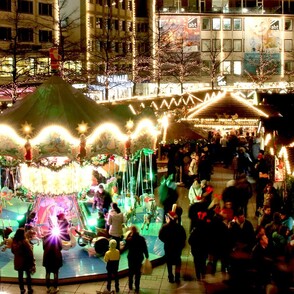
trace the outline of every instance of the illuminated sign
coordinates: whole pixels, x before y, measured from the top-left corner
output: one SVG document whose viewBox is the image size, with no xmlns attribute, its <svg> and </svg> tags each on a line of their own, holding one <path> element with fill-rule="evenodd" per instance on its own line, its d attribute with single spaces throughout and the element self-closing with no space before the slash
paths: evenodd
<svg viewBox="0 0 294 294">
<path fill-rule="evenodd" d="M 226 86 L 227 84 L 226 77 L 224 76 L 218 76 L 217 78 L 217 82 L 218 86 Z"/>
<path fill-rule="evenodd" d="M 97 76 L 97 82 L 103 84 L 107 82 L 112 83 L 123 83 L 128 82 L 128 77 L 125 73 L 125 75 L 118 75 L 102 76 Z"/>
</svg>

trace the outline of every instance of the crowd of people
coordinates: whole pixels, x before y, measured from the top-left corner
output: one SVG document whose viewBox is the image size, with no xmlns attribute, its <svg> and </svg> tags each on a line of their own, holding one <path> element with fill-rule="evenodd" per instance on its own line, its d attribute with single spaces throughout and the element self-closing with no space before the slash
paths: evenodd
<svg viewBox="0 0 294 294">
<path fill-rule="evenodd" d="M 193 256 L 196 280 L 203 281 L 207 274 L 216 274 L 219 263 L 222 273 L 229 276 L 227 287 L 234 293 L 247 293 L 252 290 L 256 293 L 289 293 L 293 286 L 294 254 L 293 220 L 286 206 L 270 178 L 270 168 L 267 163 L 263 152 L 259 152 L 254 159 L 245 145 L 236 147 L 233 152 L 224 151 L 224 142 L 220 139 L 220 146 L 221 163 L 232 168 L 232 180 L 228 182 L 220 195 L 215 193 L 211 177 L 216 156 L 209 148 L 203 147 L 189 153 L 189 161 L 186 157 L 186 172 L 184 178 L 189 205 L 188 217 L 191 223 L 187 232 L 182 224 L 183 208 L 179 206 L 178 184 L 180 183 L 177 165 L 169 165 L 168 176 L 162 179 L 158 191 L 159 201 L 164 213 L 163 223 L 158 233 L 158 237 L 163 243 L 169 283 L 180 283 L 181 277 L 182 251 L 188 242 Z M 118 272 L 122 249 L 121 242 L 127 252 L 128 266 L 128 283 L 130 292 L 135 287 L 135 294 L 140 292 L 141 267 L 144 259 L 148 259 L 149 255 L 146 240 L 139 232 L 138 228 L 133 225 L 128 228 L 128 233 L 123 237 L 123 227 L 126 222 L 125 214 L 121 210 L 119 206 L 104 189 L 100 183 L 93 199 L 92 211 L 98 214 L 97 226 L 106 230 L 109 240 L 109 249 L 104 256 L 107 272 L 107 290 L 111 292 L 111 283 L 113 278 L 116 292 L 120 292 Z M 33 293 L 31 278 L 35 268 L 32 246 L 26 237 L 25 230 L 20 227 L 13 238 L 12 251 L 15 256 L 15 268 L 18 272 L 20 291 L 25 294 L 23 276 L 26 272 L 28 293 Z M 48 293 L 58 293 L 58 273 L 62 265 L 61 245 L 59 236 L 52 237 L 52 232 L 48 231 L 43 237 L 43 247 L 44 251 L 43 264 L 46 270 L 46 285 Z M 253 225 L 247 217 L 248 202 L 255 193 L 256 197 L 256 210 L 257 226 Z M 58 223 L 65 237 L 69 224 L 62 213 L 58 218 Z M 249 175 L 256 179 L 256 188 L 248 180 Z M 53 282 L 49 281 L 51 272 L 53 276 Z M 56 262 L 52 263 L 53 256 Z"/>
<path fill-rule="evenodd" d="M 294 246 L 293 219 L 289 212 L 289 208 L 273 184 L 270 173 L 270 166 L 266 160 L 264 152 L 260 150 L 255 159 L 250 156 L 246 144 L 242 146 L 237 145 L 231 155 L 222 149 L 226 156 L 216 162 L 232 168 L 233 179 L 228 182 L 221 195 L 216 195 L 210 177 L 213 171 L 213 164 L 216 160 L 215 156 L 212 160 L 210 151 L 201 150 L 190 152 L 190 162 L 185 185 L 188 189 L 190 229 L 188 234 L 188 240 L 194 260 L 196 279 L 200 281 L 204 279 L 206 274 L 216 274 L 217 264 L 221 264 L 221 272 L 230 276 L 228 286 L 231 290 L 231 293 L 255 291 L 254 293 L 290 293 L 294 283 L 293 275 L 294 269 Z M 256 209 L 255 216 L 257 220 L 257 225 L 253 225 L 247 217 L 248 202 L 254 193 L 256 197 Z M 256 183 L 254 187 L 248 180 L 249 176 L 254 178 Z M 166 249 L 168 269 L 169 267 L 168 249 Z M 177 237 L 173 236 L 174 240 L 180 238 L 180 232 Z M 174 214 L 173 218 L 178 219 Z M 171 283 L 174 279 L 169 279 Z"/>
</svg>

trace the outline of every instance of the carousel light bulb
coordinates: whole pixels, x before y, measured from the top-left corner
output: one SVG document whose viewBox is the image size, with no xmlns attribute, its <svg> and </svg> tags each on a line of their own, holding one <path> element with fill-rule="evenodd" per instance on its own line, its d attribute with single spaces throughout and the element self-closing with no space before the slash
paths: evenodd
<svg viewBox="0 0 294 294">
<path fill-rule="evenodd" d="M 82 122 L 80 125 L 79 123 L 77 129 L 80 134 L 82 134 L 86 133 L 89 127 L 88 128 L 88 124 L 82 121 Z"/>
<path fill-rule="evenodd" d="M 54 226 L 51 231 L 52 236 L 60 236 L 60 228 L 58 226 Z"/>
<path fill-rule="evenodd" d="M 22 132 L 26 135 L 30 135 L 30 134 L 32 131 L 33 130 L 32 125 L 26 122 L 21 126 L 21 128 Z"/>
<path fill-rule="evenodd" d="M 132 120 L 128 120 L 126 126 L 127 130 L 131 130 L 134 126 L 134 122 Z"/>
</svg>

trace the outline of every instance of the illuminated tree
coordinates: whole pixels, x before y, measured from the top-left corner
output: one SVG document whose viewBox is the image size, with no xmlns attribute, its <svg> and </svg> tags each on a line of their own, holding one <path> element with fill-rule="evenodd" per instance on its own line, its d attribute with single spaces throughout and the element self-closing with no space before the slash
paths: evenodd
<svg viewBox="0 0 294 294">
<path fill-rule="evenodd" d="M 195 80 L 195 76 L 199 76 L 200 74 L 199 68 L 200 64 L 200 52 L 189 52 L 188 48 L 185 45 L 186 40 L 181 36 L 174 45 L 176 47 L 166 56 L 166 60 L 163 67 L 165 76 L 172 76 L 180 85 L 182 94 L 184 91 L 184 83 L 192 79 L 191 78 L 192 76 Z"/>
<path fill-rule="evenodd" d="M 203 41 L 204 52 L 201 63 L 201 68 L 202 72 L 208 74 L 210 77 L 211 89 L 214 90 L 217 77 L 222 71 L 222 66 L 226 60 L 228 60 L 232 53 L 232 48 L 231 43 L 225 45 L 224 40 L 218 39 L 215 34 L 212 39 L 204 43 Z"/>
<path fill-rule="evenodd" d="M 99 19 L 99 24 L 96 24 L 101 28 L 91 35 L 89 45 L 87 49 L 88 53 L 88 65 L 87 72 L 89 77 L 88 84 L 91 91 L 91 83 L 95 83 L 99 90 L 104 92 L 104 99 L 109 101 L 109 90 L 114 86 L 118 87 L 117 83 L 112 83 L 113 75 L 124 75 L 132 70 L 133 35 L 132 33 L 133 29 L 131 21 L 125 21 L 121 23 L 121 28 L 118 21 L 112 15 L 112 6 L 105 8 L 107 13 L 104 17 Z M 123 80 L 121 86 L 127 81 Z"/>
<path fill-rule="evenodd" d="M 262 88 L 266 82 L 271 80 L 273 76 L 279 73 L 280 67 L 279 53 L 273 53 L 267 52 L 262 48 L 257 52 L 251 54 L 247 54 L 244 63 L 244 67 L 245 67 L 244 71 L 248 79 L 255 84 L 258 88 Z"/>
</svg>

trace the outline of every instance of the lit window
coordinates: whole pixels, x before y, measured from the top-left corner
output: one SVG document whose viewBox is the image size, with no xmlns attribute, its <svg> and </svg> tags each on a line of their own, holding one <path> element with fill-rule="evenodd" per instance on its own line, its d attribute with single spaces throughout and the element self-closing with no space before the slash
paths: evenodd
<svg viewBox="0 0 294 294">
<path fill-rule="evenodd" d="M 223 70 L 224 74 L 231 74 L 231 61 L 224 61 L 223 64 Z"/>
<path fill-rule="evenodd" d="M 223 21 L 223 30 L 231 30 L 231 19 L 229 18 L 224 18 Z"/>
<path fill-rule="evenodd" d="M 242 73 L 242 62 L 240 61 L 234 61 L 233 64 L 233 71 L 234 75 L 241 75 Z"/>
<path fill-rule="evenodd" d="M 212 21 L 212 26 L 213 30 L 220 30 L 221 28 L 221 22 L 220 18 L 213 18 Z"/>
<path fill-rule="evenodd" d="M 292 52 L 293 48 L 293 40 L 291 39 L 285 39 L 284 42 L 285 48 L 285 52 Z"/>
<path fill-rule="evenodd" d="M 242 24 L 241 19 L 237 18 L 239 19 L 234 19 L 233 22 L 233 29 L 234 31 L 238 31 L 242 30 Z"/>
</svg>

